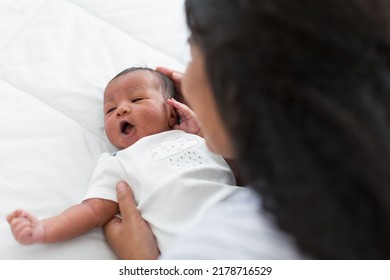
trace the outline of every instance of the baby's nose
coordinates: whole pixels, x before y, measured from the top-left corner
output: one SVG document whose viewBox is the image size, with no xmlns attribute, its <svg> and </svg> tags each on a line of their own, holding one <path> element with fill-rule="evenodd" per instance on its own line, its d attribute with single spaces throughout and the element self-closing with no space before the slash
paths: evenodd
<svg viewBox="0 0 390 280">
<path fill-rule="evenodd" d="M 117 116 L 120 116 L 125 115 L 130 113 L 130 107 L 125 105 L 118 107 L 117 112 Z"/>
</svg>

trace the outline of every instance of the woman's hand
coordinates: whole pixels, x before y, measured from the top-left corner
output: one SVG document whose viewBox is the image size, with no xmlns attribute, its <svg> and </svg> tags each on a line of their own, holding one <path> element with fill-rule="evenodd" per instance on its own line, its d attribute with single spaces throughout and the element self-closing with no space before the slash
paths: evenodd
<svg viewBox="0 0 390 280">
<path fill-rule="evenodd" d="M 178 114 L 180 119 L 180 123 L 174 126 L 173 128 L 185 131 L 185 132 L 195 134 L 199 136 L 203 137 L 201 129 L 200 123 L 195 113 L 184 103 L 184 99 L 178 101 L 172 98 L 168 100 L 167 99 L 167 103 L 175 108 Z M 183 73 L 178 72 L 170 69 L 159 66 L 155 70 L 169 77 L 175 84 L 177 88 L 180 92 L 180 96 L 182 96 L 181 91 L 181 84 Z M 183 102 L 178 102 L 182 100 Z"/>
<path fill-rule="evenodd" d="M 158 66 L 157 68 L 156 66 L 156 71 L 157 71 L 167 76 L 174 82 L 176 87 L 180 94 L 181 96 L 181 83 L 183 75 L 183 73 L 172 70 L 164 67 Z"/>
<path fill-rule="evenodd" d="M 175 108 L 177 113 L 178 113 L 180 121 L 180 123 L 173 126 L 173 129 L 176 129 L 186 131 L 184 132 L 195 134 L 199 136 L 204 137 L 203 136 L 200 124 L 198 119 L 195 113 L 186 105 L 175 100 L 175 99 L 172 98 L 167 100 L 167 103 Z"/>
<path fill-rule="evenodd" d="M 156 240 L 148 224 L 141 216 L 136 206 L 131 189 L 125 182 L 119 182 L 117 185 L 117 192 L 119 208 L 121 213 L 122 219 L 115 217 L 108 222 L 104 227 L 105 236 L 109 244 L 119 259 L 130 259 L 134 260 L 139 259 L 156 259 L 159 255 L 159 251 Z"/>
</svg>

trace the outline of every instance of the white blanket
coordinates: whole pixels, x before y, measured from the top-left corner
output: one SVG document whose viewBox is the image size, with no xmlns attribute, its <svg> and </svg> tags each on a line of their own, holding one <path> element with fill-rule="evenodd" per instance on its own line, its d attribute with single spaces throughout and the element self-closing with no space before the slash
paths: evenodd
<svg viewBox="0 0 390 280">
<path fill-rule="evenodd" d="M 115 259 L 114 255 L 105 240 L 101 229 L 97 229 L 85 235 L 72 240 L 56 244 L 19 245 L 14 239 L 5 218 L 8 213 L 18 208 L 24 208 L 42 218 L 57 214 L 75 203 L 79 203 L 86 192 L 92 171 L 101 152 L 113 151 L 103 132 L 102 95 L 107 82 L 120 71 L 131 66 L 144 66 L 153 67 L 160 65 L 183 71 L 189 56 L 185 23 L 183 0 L 138 0 L 0 0 L 0 7 L 0 259 Z"/>
</svg>

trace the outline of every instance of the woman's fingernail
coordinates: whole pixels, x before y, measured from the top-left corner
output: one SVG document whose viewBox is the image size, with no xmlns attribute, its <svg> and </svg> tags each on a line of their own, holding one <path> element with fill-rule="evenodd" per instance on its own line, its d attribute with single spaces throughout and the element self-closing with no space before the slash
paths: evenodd
<svg viewBox="0 0 390 280">
<path fill-rule="evenodd" d="M 175 79 L 180 79 L 181 78 L 181 74 L 175 72 L 173 73 L 172 74 L 172 78 Z"/>
<path fill-rule="evenodd" d="M 125 182 L 119 182 L 117 186 L 118 193 L 119 192 L 125 191 L 127 186 Z"/>
</svg>

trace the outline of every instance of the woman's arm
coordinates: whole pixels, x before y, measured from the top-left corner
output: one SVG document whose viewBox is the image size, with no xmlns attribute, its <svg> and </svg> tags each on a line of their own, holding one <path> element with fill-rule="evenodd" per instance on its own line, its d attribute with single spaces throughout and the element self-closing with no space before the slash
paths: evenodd
<svg viewBox="0 0 390 280">
<path fill-rule="evenodd" d="M 23 210 L 17 210 L 8 215 L 7 219 L 11 226 L 12 231 L 16 240 L 22 244 L 45 243 L 52 243 L 67 240 L 83 234 L 96 227 L 102 226 L 117 213 L 118 207 L 116 203 L 112 201 L 101 199 L 89 199 L 80 204 L 73 206 L 69 208 L 59 215 L 45 219 L 39 220 L 31 214 Z"/>
</svg>

